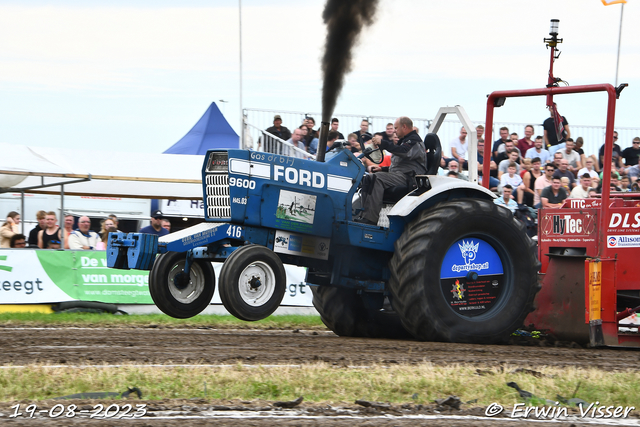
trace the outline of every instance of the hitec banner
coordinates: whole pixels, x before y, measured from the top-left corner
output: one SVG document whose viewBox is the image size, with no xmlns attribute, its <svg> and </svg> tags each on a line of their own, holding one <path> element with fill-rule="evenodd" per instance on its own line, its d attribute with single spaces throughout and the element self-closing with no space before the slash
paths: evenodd
<svg viewBox="0 0 640 427">
<path fill-rule="evenodd" d="M 53 303 L 78 300 L 83 301 L 93 301 L 117 304 L 154 304 L 148 289 L 148 271 L 111 269 L 106 266 L 106 251 L 71 251 L 16 249 L 1 249 L 0 254 L 0 304 L 30 304 Z M 308 286 L 304 282 L 306 275 L 306 268 L 289 265 L 285 265 L 287 277 L 287 288 L 282 305 L 299 306 L 312 306 L 312 296 Z M 215 273 L 217 278 L 223 263 L 213 263 Z M 217 286 L 212 303 L 221 304 Z"/>
</svg>

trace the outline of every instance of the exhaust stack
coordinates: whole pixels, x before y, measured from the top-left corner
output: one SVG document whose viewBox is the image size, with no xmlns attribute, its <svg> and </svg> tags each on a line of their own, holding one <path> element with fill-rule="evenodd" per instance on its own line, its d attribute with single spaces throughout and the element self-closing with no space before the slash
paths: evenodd
<svg viewBox="0 0 640 427">
<path fill-rule="evenodd" d="M 329 128 L 330 124 L 329 122 L 322 121 L 319 134 L 319 141 L 316 156 L 316 161 L 320 162 L 324 162 L 326 149 L 327 145 Z"/>
</svg>

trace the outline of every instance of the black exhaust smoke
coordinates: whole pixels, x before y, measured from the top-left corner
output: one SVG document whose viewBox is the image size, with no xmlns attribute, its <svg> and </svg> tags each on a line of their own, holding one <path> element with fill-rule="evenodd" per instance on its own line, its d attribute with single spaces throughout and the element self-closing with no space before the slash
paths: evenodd
<svg viewBox="0 0 640 427">
<path fill-rule="evenodd" d="M 360 32 L 365 25 L 370 26 L 373 22 L 377 7 L 378 0 L 327 0 L 323 14 L 323 19 L 327 27 L 327 35 L 325 45 L 325 51 L 322 62 L 323 79 L 322 108 L 322 122 L 330 122 L 337 100 L 343 85 L 345 76 L 352 69 L 352 47 L 356 45 Z"/>
</svg>

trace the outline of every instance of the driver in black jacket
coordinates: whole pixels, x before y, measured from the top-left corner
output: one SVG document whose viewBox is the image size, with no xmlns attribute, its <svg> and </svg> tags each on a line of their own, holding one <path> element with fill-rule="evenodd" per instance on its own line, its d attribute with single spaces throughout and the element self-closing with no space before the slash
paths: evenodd
<svg viewBox="0 0 640 427">
<path fill-rule="evenodd" d="M 411 187 L 415 175 L 426 174 L 426 154 L 424 145 L 420 137 L 413 128 L 413 123 L 411 119 L 403 116 L 396 119 L 394 127 L 397 135 L 400 139 L 397 144 L 387 140 L 382 140 L 380 148 L 386 150 L 392 154 L 391 166 L 387 168 L 375 165 L 368 168 L 370 174 L 363 177 L 361 194 L 364 211 L 361 218 L 355 220 L 367 224 L 377 224 L 382 204 L 384 189 L 401 185 Z"/>
</svg>

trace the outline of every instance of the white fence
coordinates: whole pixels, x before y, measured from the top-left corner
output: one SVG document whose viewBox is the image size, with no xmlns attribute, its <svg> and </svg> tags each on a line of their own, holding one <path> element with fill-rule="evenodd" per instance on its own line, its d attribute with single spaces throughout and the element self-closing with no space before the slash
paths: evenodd
<svg viewBox="0 0 640 427">
<path fill-rule="evenodd" d="M 252 109 L 244 109 L 246 123 L 252 123 L 249 130 L 254 141 L 258 140 L 261 136 L 260 129 L 265 129 L 273 125 L 273 118 L 276 113 L 282 117 L 282 124 L 291 130 L 301 125 L 304 119 L 309 116 L 313 117 L 316 123 L 316 130 L 320 128 L 321 114 L 313 112 L 308 113 L 291 111 Z M 362 119 L 368 119 L 370 123 L 370 132 L 384 132 L 388 123 L 393 123 L 397 117 L 344 114 L 336 114 L 340 124 L 339 130 L 346 138 L 349 133 L 359 130 Z M 605 130 L 604 126 L 595 126 L 574 124 L 569 122 L 571 136 L 574 140 L 580 136 L 584 139 L 583 149 L 587 155 L 596 154 L 603 143 Z M 489 139 L 485 134 L 485 140 L 496 141 L 499 137 L 499 129 L 504 126 L 508 127 L 510 132 L 517 132 L 520 138 L 524 136 L 524 127 L 529 124 L 533 125 L 535 130 L 534 136 L 543 135 L 542 123 L 493 122 L 493 135 Z M 461 124 L 456 120 L 445 120 L 438 133 L 443 147 L 443 155 L 450 156 L 450 142 L 459 135 Z M 640 127 L 615 127 L 620 136 L 617 142 L 622 149 L 631 146 L 633 138 L 640 135 Z M 432 118 L 412 118 L 422 135 L 426 133 Z M 474 125 L 485 125 L 484 120 L 479 121 L 473 120 Z"/>
</svg>

